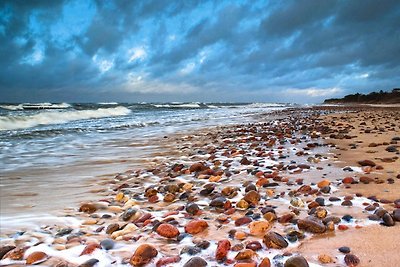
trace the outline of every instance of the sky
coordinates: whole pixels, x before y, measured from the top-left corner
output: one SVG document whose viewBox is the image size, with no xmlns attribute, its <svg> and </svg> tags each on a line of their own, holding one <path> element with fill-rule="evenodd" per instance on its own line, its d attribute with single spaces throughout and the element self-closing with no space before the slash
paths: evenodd
<svg viewBox="0 0 400 267">
<path fill-rule="evenodd" d="M 339 97 L 355 92 L 363 93 L 400 87 L 400 0 L 346 0 L 340 1 L 324 0 L 262 1 L 214 1 L 194 0 L 190 1 L 72 0 L 28 0 L 0 0 L 0 102 L 92 102 L 103 101 L 136 102 L 196 101 L 205 102 L 277 102 L 318 103 L 326 98 Z"/>
</svg>

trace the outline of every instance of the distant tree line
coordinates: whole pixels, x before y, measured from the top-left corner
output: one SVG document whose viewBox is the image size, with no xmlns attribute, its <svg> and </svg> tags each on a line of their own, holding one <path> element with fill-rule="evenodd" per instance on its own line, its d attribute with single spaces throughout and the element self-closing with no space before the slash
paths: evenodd
<svg viewBox="0 0 400 267">
<path fill-rule="evenodd" d="M 323 102 L 326 104 L 343 103 L 354 103 L 371 104 L 384 103 L 389 104 L 400 103 L 400 88 L 393 88 L 391 92 L 384 92 L 382 89 L 378 92 L 372 92 L 368 94 L 361 94 L 359 93 L 346 95 L 345 97 L 341 98 L 335 98 L 327 99 Z"/>
</svg>

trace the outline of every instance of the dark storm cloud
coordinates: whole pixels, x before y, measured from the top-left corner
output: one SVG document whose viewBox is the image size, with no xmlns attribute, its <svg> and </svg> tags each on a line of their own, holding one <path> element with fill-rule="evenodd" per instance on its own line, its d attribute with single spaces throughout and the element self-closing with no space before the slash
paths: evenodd
<svg viewBox="0 0 400 267">
<path fill-rule="evenodd" d="M 299 95 L 305 96 L 302 101 L 315 102 L 327 97 L 358 91 L 366 92 L 379 89 L 389 89 L 400 85 L 400 80 L 396 74 L 400 72 L 400 3 L 396 1 L 319 1 L 315 0 L 255 2 L 204 1 L 15 1 L 0 1 L 0 62 L 1 66 L 0 79 L 1 101 L 26 101 L 30 99 L 62 101 L 128 100 L 133 101 L 194 100 L 209 101 L 229 95 L 229 101 L 270 101 L 297 101 Z"/>
</svg>

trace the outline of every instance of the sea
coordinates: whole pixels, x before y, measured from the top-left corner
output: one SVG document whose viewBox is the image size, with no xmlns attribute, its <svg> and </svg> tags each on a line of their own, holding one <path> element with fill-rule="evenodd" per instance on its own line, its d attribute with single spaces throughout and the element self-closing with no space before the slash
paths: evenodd
<svg viewBox="0 0 400 267">
<path fill-rule="evenodd" d="M 0 229 L 23 226 L 53 215 L 69 207 L 75 207 L 81 202 L 94 197 L 93 185 L 101 181 L 103 177 L 130 169 L 140 168 L 144 160 L 150 160 L 163 149 L 159 144 L 167 141 L 167 136 L 184 133 L 199 129 L 216 126 L 248 122 L 261 115 L 295 106 L 294 104 L 270 103 L 138 103 L 110 103 L 36 103 L 33 110 L 31 103 L 0 104 Z M 51 109 L 41 109 L 37 107 L 51 107 Z"/>
</svg>

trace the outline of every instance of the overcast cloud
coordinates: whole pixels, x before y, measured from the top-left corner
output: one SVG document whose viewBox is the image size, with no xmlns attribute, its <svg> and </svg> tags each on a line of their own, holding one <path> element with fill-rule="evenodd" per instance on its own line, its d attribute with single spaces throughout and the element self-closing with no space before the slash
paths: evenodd
<svg viewBox="0 0 400 267">
<path fill-rule="evenodd" d="M 121 101 L 126 102 L 155 101 L 254 101 L 316 103 L 326 98 L 341 96 L 349 93 L 391 89 L 400 85 L 400 2 L 396 0 L 320 1 L 138 1 L 104 1 L 98 0 L 46 1 L 2 0 L 0 4 L 0 102 L 48 101 L 67 102 Z"/>
</svg>

